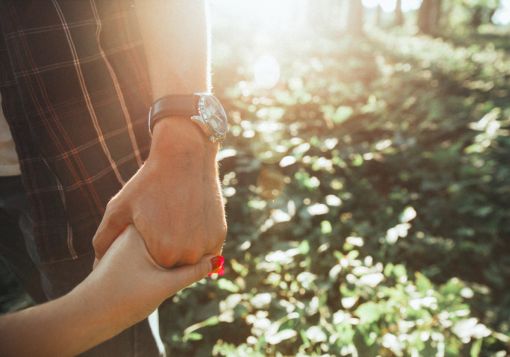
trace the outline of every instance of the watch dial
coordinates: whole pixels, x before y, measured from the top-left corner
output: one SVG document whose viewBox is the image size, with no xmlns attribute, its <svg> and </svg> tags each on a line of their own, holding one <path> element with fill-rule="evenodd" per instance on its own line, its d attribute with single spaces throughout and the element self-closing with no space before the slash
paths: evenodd
<svg viewBox="0 0 510 357">
<path fill-rule="evenodd" d="M 214 96 L 210 95 L 204 95 L 201 99 L 199 108 L 203 118 L 213 131 L 216 134 L 222 136 L 226 134 L 227 130 L 227 119 L 226 114 L 222 106 L 218 100 Z"/>
</svg>

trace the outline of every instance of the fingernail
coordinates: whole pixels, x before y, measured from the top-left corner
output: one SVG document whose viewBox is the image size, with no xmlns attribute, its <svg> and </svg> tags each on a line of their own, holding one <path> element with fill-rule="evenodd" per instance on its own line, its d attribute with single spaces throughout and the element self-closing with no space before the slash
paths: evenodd
<svg viewBox="0 0 510 357">
<path fill-rule="evenodd" d="M 222 256 L 216 256 L 212 258 L 211 259 L 212 271 L 207 275 L 210 276 L 216 274 L 220 276 L 224 275 L 224 266 L 225 258 Z"/>
</svg>

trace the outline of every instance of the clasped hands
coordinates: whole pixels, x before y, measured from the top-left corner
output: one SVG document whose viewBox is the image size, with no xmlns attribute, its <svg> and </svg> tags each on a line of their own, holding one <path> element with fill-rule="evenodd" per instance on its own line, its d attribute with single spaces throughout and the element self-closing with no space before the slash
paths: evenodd
<svg viewBox="0 0 510 357">
<path fill-rule="evenodd" d="M 108 204 L 102 221 L 94 237 L 93 242 L 96 258 L 94 271 L 103 270 L 102 266 L 107 266 L 105 273 L 114 275 L 116 271 L 123 272 L 132 283 L 137 279 L 143 280 L 160 272 L 170 272 L 195 266 L 200 273 L 189 275 L 188 280 L 175 276 L 182 282 L 166 283 L 165 291 L 167 296 L 175 293 L 173 286 L 179 290 L 186 286 L 183 282 L 189 284 L 205 276 L 211 269 L 208 259 L 221 253 L 226 234 L 226 224 L 223 200 L 221 192 L 216 161 L 217 145 L 208 141 L 194 124 L 188 121 L 170 119 L 162 121 L 156 125 L 149 157 L 143 166 Z M 134 265 L 133 261 L 116 262 L 117 256 L 115 249 L 123 248 L 136 261 L 140 261 L 136 267 L 130 266 L 128 271 L 136 275 L 125 274 L 129 265 Z M 158 292 L 157 283 L 152 287 L 147 286 L 147 291 Z M 161 301 L 165 298 L 158 295 L 157 300 Z M 136 228 L 136 234 L 128 232 Z M 136 247 L 141 252 L 131 251 Z M 127 233 L 121 233 L 128 227 Z M 138 236 L 137 240 L 130 236 Z M 202 270 L 209 264 L 208 269 Z"/>
<path fill-rule="evenodd" d="M 56 300 L 0 318 L 0 354 L 8 356 L 29 355 L 76 355 L 114 336 L 126 328 L 143 319 L 155 309 L 164 300 L 178 291 L 203 278 L 215 268 L 210 258 L 220 254 L 226 233 L 226 224 L 215 159 L 217 147 L 206 141 L 194 127 L 186 127 L 187 121 L 180 121 L 184 125 L 173 128 L 169 120 L 156 125 L 149 158 L 145 164 L 110 202 L 93 241 L 97 259 L 92 273 L 69 293 Z"/>
</svg>

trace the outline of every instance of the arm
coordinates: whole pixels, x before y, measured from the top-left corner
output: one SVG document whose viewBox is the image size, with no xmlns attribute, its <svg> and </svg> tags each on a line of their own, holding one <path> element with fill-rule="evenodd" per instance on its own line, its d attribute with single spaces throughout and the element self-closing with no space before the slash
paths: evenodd
<svg viewBox="0 0 510 357">
<path fill-rule="evenodd" d="M 208 30 L 205 4 L 204 0 L 135 0 L 136 9 L 145 49 L 152 90 L 154 99 L 170 94 L 184 94 L 196 92 L 204 92 L 210 90 Z"/>
<path fill-rule="evenodd" d="M 143 241 L 136 229 L 130 226 L 116 240 L 93 272 L 71 292 L 56 300 L 18 312 L 0 317 L 0 356 L 70 356 L 78 354 L 110 338 L 144 318 L 151 312 L 166 298 L 192 283 L 206 276 L 211 269 L 210 257 L 204 257 L 199 264 L 166 270 L 155 263 L 145 249 Z"/>
<path fill-rule="evenodd" d="M 169 118 L 158 121 L 155 127 L 152 144 L 148 160 L 139 171 L 108 204 L 103 221 L 97 231 L 93 241 L 97 260 L 101 257 L 118 234 L 126 225 L 133 223 L 143 236 L 150 253 L 158 264 L 168 267 L 178 264 L 196 263 L 204 254 L 220 254 L 226 234 L 226 221 L 215 159 L 219 146 L 208 141 L 196 126 L 187 118 Z M 151 83 L 153 100 L 172 94 L 188 94 L 207 91 L 209 87 L 208 48 L 208 33 L 204 0 L 135 0 L 136 9 L 143 38 Z"/>
</svg>

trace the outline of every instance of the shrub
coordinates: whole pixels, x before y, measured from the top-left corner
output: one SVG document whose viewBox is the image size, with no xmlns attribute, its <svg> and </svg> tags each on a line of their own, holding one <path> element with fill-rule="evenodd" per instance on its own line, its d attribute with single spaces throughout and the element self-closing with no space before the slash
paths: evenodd
<svg viewBox="0 0 510 357">
<path fill-rule="evenodd" d="M 225 56 L 215 70 L 216 93 L 220 94 L 232 118 L 231 134 L 221 153 L 221 167 L 229 224 L 229 237 L 224 251 L 229 263 L 225 277 L 183 292 L 162 308 L 164 337 L 171 352 L 177 355 L 333 355 L 386 356 L 471 355 L 508 348 L 510 297 L 507 291 L 510 272 L 508 237 L 510 174 L 507 162 L 510 141 L 508 137 L 510 60 L 504 54 L 489 48 L 480 53 L 433 40 L 374 33 L 369 41 L 353 43 L 349 40 L 304 38 L 298 43 L 283 45 L 273 52 L 281 64 L 282 76 L 278 86 L 267 91 L 253 86 L 247 68 L 257 51 L 244 45 L 230 44 L 239 56 Z"/>
</svg>

